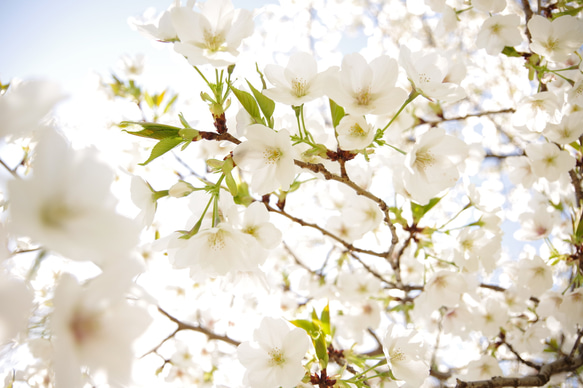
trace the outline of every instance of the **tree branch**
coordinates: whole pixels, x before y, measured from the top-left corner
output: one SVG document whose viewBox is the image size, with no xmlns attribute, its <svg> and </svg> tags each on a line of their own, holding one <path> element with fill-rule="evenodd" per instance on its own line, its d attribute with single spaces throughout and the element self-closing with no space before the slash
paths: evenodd
<svg viewBox="0 0 583 388">
<path fill-rule="evenodd" d="M 458 379 L 455 388 L 485 388 L 508 387 L 537 387 L 545 385 L 550 379 L 552 375 L 565 372 L 573 372 L 583 365 L 583 349 L 579 348 L 579 356 L 576 357 L 568 356 L 542 366 L 537 375 L 521 377 L 494 377 L 489 380 L 476 381 L 472 382 L 465 382 Z"/>
</svg>

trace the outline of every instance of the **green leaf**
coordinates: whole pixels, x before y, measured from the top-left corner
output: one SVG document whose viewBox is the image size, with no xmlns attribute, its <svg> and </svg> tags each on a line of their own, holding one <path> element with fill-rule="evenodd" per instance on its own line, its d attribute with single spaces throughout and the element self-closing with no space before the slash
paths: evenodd
<svg viewBox="0 0 583 388">
<path fill-rule="evenodd" d="M 173 104 L 174 104 L 178 97 L 178 94 L 175 94 L 169 101 L 166 105 L 166 106 L 163 111 L 164 114 L 166 114 L 169 110 Z"/>
<path fill-rule="evenodd" d="M 162 139 L 154 146 L 152 150 L 149 158 L 145 162 L 140 164 L 140 165 L 144 166 L 160 156 L 171 150 L 177 146 L 184 141 L 181 137 L 169 137 Z"/>
<path fill-rule="evenodd" d="M 438 203 L 442 199 L 439 197 L 435 198 L 432 198 L 429 202 L 428 204 L 422 206 L 417 204 L 413 202 L 411 202 L 411 209 L 414 223 L 418 223 L 422 217 Z"/>
<path fill-rule="evenodd" d="M 316 338 L 312 338 L 317 356 L 320 361 L 322 368 L 326 368 L 329 360 L 326 340 L 324 334 L 320 330 L 320 335 Z"/>
<path fill-rule="evenodd" d="M 507 46 L 505 46 L 501 53 L 509 57 L 521 57 L 521 54 L 517 52 L 515 48 L 513 47 Z"/>
<path fill-rule="evenodd" d="M 330 315 L 329 308 L 329 303 L 323 308 L 320 320 L 323 326 L 323 329 L 326 335 L 331 335 Z"/>
<path fill-rule="evenodd" d="M 120 128 L 126 128 L 133 125 L 137 125 L 142 126 L 143 130 L 134 132 L 125 130 L 128 133 L 137 136 L 159 140 L 172 137 L 178 137 L 179 135 L 180 128 L 168 125 L 160 124 L 157 123 L 139 122 L 124 121 L 119 124 Z"/>
<path fill-rule="evenodd" d="M 338 125 L 341 119 L 345 116 L 345 112 L 344 108 L 335 103 L 332 99 L 329 99 L 331 115 L 332 119 L 333 126 L 335 129 Z"/>
<path fill-rule="evenodd" d="M 148 106 L 152 109 L 154 105 L 154 100 L 150 94 L 146 91 L 144 94 L 144 98 Z"/>
<path fill-rule="evenodd" d="M 575 242 L 578 243 L 582 241 L 583 235 L 583 214 L 579 219 L 579 220 L 575 233 L 574 238 L 575 236 Z"/>
<path fill-rule="evenodd" d="M 231 89 L 240 103 L 241 103 L 244 108 L 257 123 L 263 123 L 263 120 L 261 118 L 259 108 L 256 101 L 250 93 L 237 89 L 231 86 Z"/>
<path fill-rule="evenodd" d="M 314 325 L 312 321 L 311 321 L 299 319 L 297 320 L 293 320 L 289 322 L 291 323 L 297 327 L 301 328 L 308 332 L 308 334 L 312 333 L 313 331 L 317 331 L 317 326 Z"/>
<path fill-rule="evenodd" d="M 234 198 L 237 194 L 238 190 L 237 185 L 231 173 L 227 173 L 229 174 L 225 174 L 225 181 L 229 190 L 229 191 Z"/>
<path fill-rule="evenodd" d="M 275 107 L 275 102 L 263 94 L 258 90 L 248 81 L 247 82 L 254 96 L 258 103 L 260 108 L 264 115 L 267 121 L 269 122 L 273 114 Z"/>
</svg>

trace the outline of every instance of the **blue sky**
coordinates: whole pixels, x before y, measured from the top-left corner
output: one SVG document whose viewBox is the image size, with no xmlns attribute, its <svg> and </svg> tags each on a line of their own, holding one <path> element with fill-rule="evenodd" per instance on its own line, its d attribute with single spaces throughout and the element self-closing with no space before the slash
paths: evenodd
<svg viewBox="0 0 583 388">
<path fill-rule="evenodd" d="M 141 16 L 148 7 L 155 7 L 158 13 L 170 7 L 172 0 L 27 0 L 11 1 L 1 0 L 0 5 L 0 14 L 4 18 L 0 26 L 0 81 L 5 84 L 15 77 L 23 79 L 36 78 L 49 78 L 62 84 L 65 89 L 72 90 L 91 70 L 108 75 L 123 54 L 145 54 L 148 61 L 153 58 L 157 61 L 156 66 L 163 66 L 170 63 L 170 59 L 153 46 L 149 40 L 131 29 L 127 22 L 128 16 Z M 233 0 L 235 7 L 252 9 L 263 4 L 277 2 L 264 0 Z"/>
</svg>

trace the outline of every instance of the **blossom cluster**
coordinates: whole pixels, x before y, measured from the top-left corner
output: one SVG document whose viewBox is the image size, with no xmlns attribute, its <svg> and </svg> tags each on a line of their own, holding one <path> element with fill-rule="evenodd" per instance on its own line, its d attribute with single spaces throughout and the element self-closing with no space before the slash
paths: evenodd
<svg viewBox="0 0 583 388">
<path fill-rule="evenodd" d="M 282 1 L 254 12 L 235 8 L 230 0 L 175 1 L 155 18 L 131 18 L 131 26 L 158 44 L 168 46 L 198 81 L 183 94 L 149 93 L 147 80 L 137 81 L 144 59 L 124 59 L 125 75 L 101 83 L 98 94 L 120 106 L 115 125 L 95 130 L 99 137 L 116 139 L 107 152 L 97 144 L 82 148 L 55 108 L 67 104 L 65 94 L 53 82 L 37 80 L 0 84 L 0 160 L 3 176 L 0 228 L 0 376 L 9 387 L 164 386 L 291 387 L 437 387 L 473 384 L 527 386 L 533 369 L 552 384 L 577 384 L 583 359 L 583 79 L 581 8 L 569 3 L 511 3 L 504 0 L 459 0 L 366 1 L 364 5 L 336 0 Z M 367 44 L 358 52 L 343 53 L 341 30 L 359 29 Z"/>
</svg>

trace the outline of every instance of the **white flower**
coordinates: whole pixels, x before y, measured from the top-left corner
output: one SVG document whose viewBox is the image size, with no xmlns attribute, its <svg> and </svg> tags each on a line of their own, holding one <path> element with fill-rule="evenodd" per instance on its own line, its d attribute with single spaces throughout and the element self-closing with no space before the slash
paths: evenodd
<svg viewBox="0 0 583 388">
<path fill-rule="evenodd" d="M 241 226 L 241 230 L 242 232 L 251 236 L 265 249 L 273 249 L 282 241 L 282 234 L 280 230 L 276 228 L 273 224 L 269 222 L 269 213 L 263 203 L 259 202 L 254 202 L 245 210 Z"/>
<path fill-rule="evenodd" d="M 230 0 L 212 0 L 204 3 L 199 6 L 201 14 L 187 7 L 175 7 L 170 11 L 172 22 L 180 41 L 174 44 L 174 50 L 185 56 L 191 65 L 195 66 L 209 63 L 214 66 L 224 66 L 234 63 L 238 53 L 237 49 L 243 39 L 249 36 L 253 33 L 254 26 L 251 12 L 243 9 L 235 10 Z"/>
<path fill-rule="evenodd" d="M 467 367 L 469 372 L 464 376 L 465 380 L 484 380 L 489 379 L 494 376 L 502 376 L 503 373 L 500 367 L 496 358 L 488 355 L 484 355 L 478 360 L 470 362 Z"/>
<path fill-rule="evenodd" d="M 49 113 L 56 103 L 64 98 L 58 85 L 52 82 L 43 80 L 36 80 L 32 81 L 26 81 L 19 84 L 12 85 L 4 95 L 0 95 L 0 120 L 2 124 L 0 127 L 0 138 L 4 137 L 9 139 L 14 138 L 15 139 L 32 136 L 33 132 L 41 128 L 41 120 Z"/>
<path fill-rule="evenodd" d="M 573 86 L 567 93 L 568 97 L 568 100 L 571 104 L 576 105 L 583 106 L 583 79 L 577 81 Z M 582 63 L 583 65 L 583 60 Z"/>
<path fill-rule="evenodd" d="M 193 277 L 201 276 L 208 277 L 222 276 L 231 272 L 256 270 L 260 259 L 250 249 L 246 235 L 242 232 L 233 228 L 229 223 L 222 222 L 215 227 L 202 230 L 189 239 L 178 238 L 172 242 L 171 248 L 178 248 L 172 256 L 175 268 L 189 268 Z"/>
<path fill-rule="evenodd" d="M 530 294 L 529 296 L 539 297 L 553 286 L 552 270 L 550 266 L 545 263 L 539 256 L 535 256 L 531 259 L 523 259 L 519 261 L 518 266 L 519 269 L 517 277 L 517 283 Z"/>
<path fill-rule="evenodd" d="M 385 356 L 393 374 L 398 380 L 402 380 L 406 382 L 408 386 L 415 387 L 421 386 L 425 378 L 429 376 L 429 368 L 427 364 L 423 359 L 423 345 L 416 339 L 417 333 L 409 330 L 404 330 L 396 325 L 392 325 L 389 329 L 382 343 Z"/>
<path fill-rule="evenodd" d="M 267 65 L 264 70 L 265 76 L 275 87 L 264 90 L 263 94 L 276 101 L 293 106 L 299 106 L 306 102 L 311 101 L 324 95 L 323 87 L 324 85 L 325 73 L 317 74 L 317 64 L 315 59 L 312 55 L 302 52 L 298 52 L 291 56 L 286 68 L 276 65 Z"/>
<path fill-rule="evenodd" d="M 438 308 L 442 306 L 453 307 L 459 303 L 463 294 L 469 291 L 469 287 L 465 277 L 459 273 L 445 270 L 441 270 L 433 275 L 427 282 L 422 293 L 426 295 L 426 301 L 435 308 Z"/>
<path fill-rule="evenodd" d="M 474 8 L 483 12 L 492 13 L 498 13 L 502 11 L 506 8 L 506 0 L 471 0 L 471 4 Z"/>
<path fill-rule="evenodd" d="M 189 183 L 185 181 L 180 180 L 180 181 L 173 185 L 168 191 L 168 195 L 175 198 L 178 198 L 186 196 L 190 194 L 194 191 L 194 187 Z"/>
<path fill-rule="evenodd" d="M 171 6 L 154 20 L 150 17 L 145 15 L 145 17 L 140 19 L 138 18 L 130 18 L 129 21 L 130 26 L 134 27 L 141 33 L 150 39 L 154 39 L 163 42 L 173 42 L 179 40 L 175 29 L 172 23 L 171 12 L 174 8 L 181 8 L 181 0 L 174 0 Z M 197 0 L 188 0 L 185 8 L 192 9 L 196 1 Z"/>
<path fill-rule="evenodd" d="M 528 144 L 525 149 L 525 151 L 532 167 L 533 173 L 539 177 L 543 177 L 550 181 L 554 181 L 559 179 L 561 174 L 567 173 L 570 170 L 575 167 L 576 159 L 567 152 L 569 151 L 561 150 L 554 144 L 550 143 L 544 143 L 542 144 Z"/>
<path fill-rule="evenodd" d="M 532 37 L 532 43 L 529 45 L 532 51 L 555 62 L 561 62 L 566 60 L 569 54 L 578 49 L 583 43 L 583 22 L 573 16 L 565 15 L 557 18 L 552 21 L 539 15 L 534 15 L 529 21 L 527 25 Z"/>
<path fill-rule="evenodd" d="M 76 388 L 82 386 L 82 370 L 89 368 L 90 373 L 105 372 L 109 382 L 121 385 L 129 383 L 133 355 L 132 342 L 143 333 L 151 321 L 149 314 L 143 309 L 128 303 L 124 295 L 125 290 L 123 286 L 130 285 L 127 271 L 118 272 L 119 268 L 110 272 L 106 272 L 82 287 L 71 275 L 63 275 L 56 289 L 54 299 L 54 309 L 50 322 L 54 341 L 55 355 L 53 359 L 56 379 L 56 386 L 64 388 Z"/>
<path fill-rule="evenodd" d="M 8 230 L 16 235 L 27 236 L 45 247 L 73 260 L 91 260 L 99 265 L 104 264 L 105 260 L 112 257 L 125 257 L 136 246 L 139 232 L 135 223 L 115 212 L 115 200 L 109 189 L 114 177 L 111 169 L 97 160 L 95 154 L 85 151 L 74 151 L 58 133 L 48 129 L 38 144 L 32 165 L 33 173 L 31 179 L 19 179 L 8 182 L 8 194 L 10 201 L 10 221 L 7 226 Z"/>
<path fill-rule="evenodd" d="M 253 336 L 254 342 L 243 342 L 237 349 L 238 360 L 246 367 L 245 379 L 252 388 L 291 388 L 299 384 L 306 372 L 301 362 L 307 352 L 310 342 L 308 335 L 303 329 L 297 328 L 290 329 L 284 320 L 266 317 L 255 331 Z"/>
<path fill-rule="evenodd" d="M 428 131 L 419 138 L 417 143 L 405 158 L 405 166 L 401 177 L 395 174 L 394 179 L 402 178 L 404 188 L 413 200 L 423 205 L 428 203 L 430 199 L 445 189 L 453 186 L 459 178 L 458 166 L 468 151 L 468 146 L 462 141 L 452 136 L 446 135 L 444 129 L 436 128 Z"/>
<path fill-rule="evenodd" d="M 515 232 L 514 237 L 519 240 L 524 241 L 531 241 L 543 238 L 549 235 L 552 231 L 555 225 L 559 223 L 560 219 L 556 212 L 548 212 L 543 209 L 539 209 L 532 213 L 522 213 L 519 218 L 521 224 L 521 228 Z"/>
<path fill-rule="evenodd" d="M 526 126 L 530 131 L 539 132 L 543 131 L 548 123 L 559 123 L 561 119 L 561 109 L 562 103 L 557 95 L 552 92 L 541 92 L 530 96 L 526 96 L 520 101 L 516 110 L 512 117 L 512 124 L 517 127 Z"/>
<path fill-rule="evenodd" d="M 476 45 L 479 48 L 485 48 L 487 53 L 491 55 L 499 54 L 504 48 L 506 45 L 511 47 L 522 43 L 522 38 L 518 28 L 520 23 L 520 19 L 518 15 L 513 14 L 509 15 L 493 15 L 484 22 L 477 36 Z"/>
<path fill-rule="evenodd" d="M 141 225 L 149 228 L 153 222 L 157 206 L 156 194 L 148 183 L 138 176 L 132 176 L 130 190 L 132 202 L 140 209 L 140 213 L 136 217 L 137 222 Z"/>
<path fill-rule="evenodd" d="M 329 76 L 326 81 L 326 92 L 329 97 L 345 109 L 347 113 L 356 115 L 371 114 L 388 114 L 394 112 L 406 100 L 406 92 L 402 89 L 395 87 L 398 73 L 398 66 L 395 60 L 384 55 L 374 59 L 369 65 L 361 54 L 355 53 L 344 56 L 341 70 Z"/>
<path fill-rule="evenodd" d="M 252 173 L 251 184 L 251 189 L 260 195 L 264 195 L 280 188 L 285 191 L 288 190 L 295 177 L 295 167 L 290 136 L 287 130 L 283 129 L 278 132 L 260 124 L 254 124 L 247 128 L 247 137 L 248 141 L 244 142 L 236 147 L 233 152 L 233 159 L 238 167 L 243 170 Z"/>
<path fill-rule="evenodd" d="M 375 131 L 371 125 L 367 123 L 366 119 L 361 115 L 345 115 L 340 121 L 336 129 L 338 136 L 338 142 L 341 149 L 346 150 L 360 150 L 369 146 L 373 140 L 375 135 Z"/>
<path fill-rule="evenodd" d="M 16 279 L 0 271 L 0 345 L 11 339 L 20 332 L 24 332 L 27 326 L 28 318 L 32 307 L 33 295 L 32 290 L 28 289 L 24 282 Z"/>
<path fill-rule="evenodd" d="M 568 144 L 578 139 L 583 133 L 583 127 L 581 124 L 583 121 L 583 111 L 578 111 L 565 116 L 563 118 L 559 124 L 548 123 L 542 134 L 554 142 L 560 144 Z"/>
<path fill-rule="evenodd" d="M 510 157 L 506 159 L 506 162 L 510 168 L 509 174 L 509 178 L 511 182 L 517 185 L 522 185 L 525 187 L 530 188 L 533 184 L 538 178 L 532 171 L 532 167 L 529 160 L 526 156 L 519 156 L 515 157 Z"/>
<path fill-rule="evenodd" d="M 436 99 L 445 102 L 454 102 L 460 100 L 466 96 L 464 89 L 455 83 L 445 82 L 448 74 L 448 70 L 450 66 L 447 59 L 435 52 L 426 53 L 422 52 L 417 52 L 413 53 L 405 46 L 401 46 L 399 61 L 401 65 L 406 70 L 408 78 L 413 85 L 415 89 L 428 99 Z"/>
</svg>

